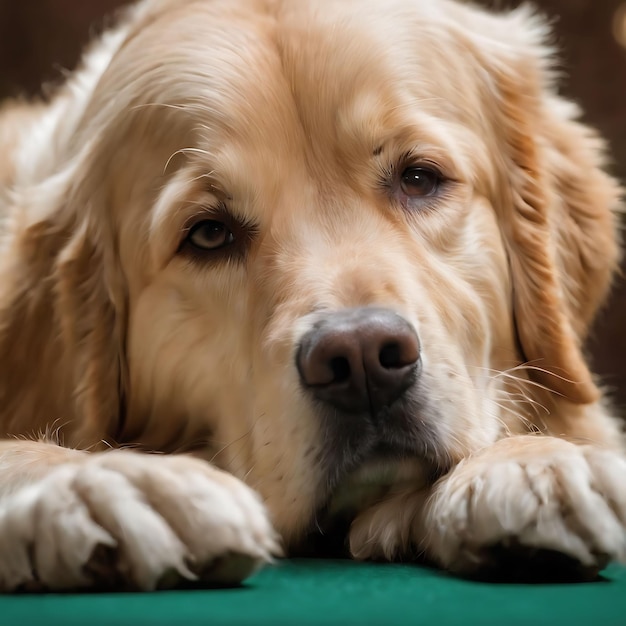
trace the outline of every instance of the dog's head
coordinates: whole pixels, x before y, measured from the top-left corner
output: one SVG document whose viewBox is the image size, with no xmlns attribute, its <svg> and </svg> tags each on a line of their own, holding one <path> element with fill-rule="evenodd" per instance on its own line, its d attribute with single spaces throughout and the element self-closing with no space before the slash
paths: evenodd
<svg viewBox="0 0 626 626">
<path fill-rule="evenodd" d="M 13 301 L 14 311 L 45 275 L 53 303 L 46 309 L 24 308 L 13 322 L 27 329 L 57 314 L 62 358 L 47 382 L 59 397 L 72 396 L 82 421 L 81 438 L 110 436 L 168 452 L 195 447 L 261 491 L 281 532 L 295 537 L 333 493 L 363 502 L 392 483 L 428 481 L 526 419 L 549 431 L 551 415 L 535 420 L 536 389 L 548 390 L 542 402 L 593 403 L 599 396 L 580 350 L 592 316 L 605 296 L 617 258 L 613 213 L 618 203 L 618 186 L 601 171 L 601 144 L 594 134 L 573 120 L 576 111 L 554 94 L 543 23 L 524 10 L 497 17 L 451 2 L 279 2 L 159 1 L 143 5 L 106 42 L 112 59 L 103 61 L 97 49 L 86 63 L 78 112 L 71 113 L 72 92 L 59 97 L 72 120 L 57 119 L 60 147 L 31 166 L 40 180 L 22 193 L 29 208 L 9 251 L 25 266 Z"/>
</svg>

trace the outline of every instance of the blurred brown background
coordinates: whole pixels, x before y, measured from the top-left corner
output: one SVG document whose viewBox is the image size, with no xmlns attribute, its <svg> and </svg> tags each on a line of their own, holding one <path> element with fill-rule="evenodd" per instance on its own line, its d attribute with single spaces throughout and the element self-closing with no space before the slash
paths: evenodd
<svg viewBox="0 0 626 626">
<path fill-rule="evenodd" d="M 626 182 L 626 3 L 621 0 L 535 0 L 535 5 L 552 18 L 558 42 L 563 52 L 564 67 L 570 77 L 563 86 L 564 92 L 582 104 L 588 121 L 599 129 L 611 142 L 615 173 Z M 104 16 L 129 0 L 0 0 L 0 97 L 37 93 L 42 81 L 58 81 L 65 71 L 74 67 L 82 47 L 102 26 Z M 626 415 L 626 281 L 620 280 L 608 307 L 599 318 L 589 345 L 597 371 L 606 385 L 612 390 L 619 412 Z M 482 0 L 482 4 L 502 8 L 519 4 L 517 0 Z"/>
</svg>

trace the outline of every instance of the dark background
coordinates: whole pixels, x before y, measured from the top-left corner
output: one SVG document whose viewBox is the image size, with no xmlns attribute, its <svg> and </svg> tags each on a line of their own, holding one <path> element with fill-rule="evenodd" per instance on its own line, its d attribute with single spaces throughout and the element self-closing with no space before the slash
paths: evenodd
<svg viewBox="0 0 626 626">
<path fill-rule="evenodd" d="M 613 171 L 626 182 L 626 46 L 626 3 L 619 0 L 535 0 L 535 6 L 551 17 L 568 77 L 562 91 L 583 105 L 587 121 L 599 129 L 610 141 L 614 160 Z M 57 82 L 65 71 L 74 67 L 84 44 L 101 28 L 104 16 L 117 7 L 127 4 L 129 0 L 0 0 L 0 97 L 36 94 L 43 82 Z M 620 279 L 607 309 L 600 315 L 588 345 L 597 370 L 606 386 L 612 390 L 618 409 L 622 415 L 626 414 L 626 280 Z M 482 0 L 483 5 L 502 8 L 519 4 L 516 0 Z"/>
</svg>

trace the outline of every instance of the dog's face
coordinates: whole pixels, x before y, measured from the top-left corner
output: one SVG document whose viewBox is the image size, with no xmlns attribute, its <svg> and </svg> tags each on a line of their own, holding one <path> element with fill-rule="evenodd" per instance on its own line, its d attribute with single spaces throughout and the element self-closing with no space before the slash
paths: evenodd
<svg viewBox="0 0 626 626">
<path fill-rule="evenodd" d="M 489 195 L 495 173 L 484 137 L 487 122 L 468 118 L 466 97 L 480 97 L 465 76 L 468 69 L 456 56 L 438 56 L 436 42 L 422 23 L 402 24 L 398 44 L 390 43 L 384 17 L 375 13 L 356 22 L 341 14 L 325 16 L 299 6 L 283 17 L 280 29 L 262 19 L 230 17 L 212 25 L 205 6 L 139 35 L 135 44 L 150 47 L 151 39 L 184 30 L 188 40 L 179 60 L 181 89 L 180 116 L 193 115 L 196 126 L 179 146 L 176 164 L 154 159 L 155 174 L 175 168 L 152 207 L 143 205 L 122 240 L 124 267 L 133 267 L 129 337 L 131 414 L 145 416 L 148 429 L 140 440 L 182 429 L 207 429 L 219 462 L 247 479 L 266 496 L 280 528 L 288 531 L 309 521 L 312 511 L 355 470 L 373 488 L 395 480 L 426 480 L 497 436 L 500 429 L 492 369 L 515 364 L 511 308 L 511 289 L 505 250 Z M 146 233 L 141 263 L 136 263 L 138 232 Z"/>
<path fill-rule="evenodd" d="M 106 200 L 118 259 L 110 271 L 125 288 L 124 400 L 127 413 L 121 439 L 169 451 L 193 446 L 258 489 L 266 499 L 278 529 L 289 538 L 306 529 L 315 511 L 332 497 L 340 506 L 361 507 L 392 484 L 429 482 L 470 453 L 492 442 L 526 413 L 511 394 L 504 371 L 527 358 L 562 374 L 549 382 L 576 402 L 587 402 L 595 391 L 578 352 L 578 340 L 607 285 L 611 261 L 594 268 L 579 259 L 580 233 L 560 230 L 568 202 L 558 185 L 569 185 L 568 143 L 581 130 L 548 100 L 538 77 L 542 59 L 525 15 L 495 18 L 453 3 L 418 2 L 300 3 L 212 2 L 156 3 L 153 13 L 140 17 L 96 87 L 85 116 L 83 141 L 96 141 L 89 176 L 98 190 L 90 201 Z M 586 168 L 590 194 L 614 197 L 615 189 L 594 165 Z M 613 250 L 608 211 L 595 244 Z"/>
</svg>

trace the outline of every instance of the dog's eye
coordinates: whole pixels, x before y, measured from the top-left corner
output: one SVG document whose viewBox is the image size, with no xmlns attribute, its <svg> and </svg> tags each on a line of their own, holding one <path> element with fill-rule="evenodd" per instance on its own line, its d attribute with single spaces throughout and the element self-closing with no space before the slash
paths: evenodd
<svg viewBox="0 0 626 626">
<path fill-rule="evenodd" d="M 403 171 L 401 178 L 401 186 L 402 192 L 411 198 L 427 197 L 435 194 L 438 190 L 442 180 L 440 173 L 432 169 L 421 167 L 409 167 Z"/>
<path fill-rule="evenodd" d="M 231 244 L 234 242 L 234 236 L 224 223 L 214 220 L 204 220 L 194 225 L 190 230 L 187 237 L 187 242 L 197 248 L 204 250 L 216 250 Z"/>
</svg>

